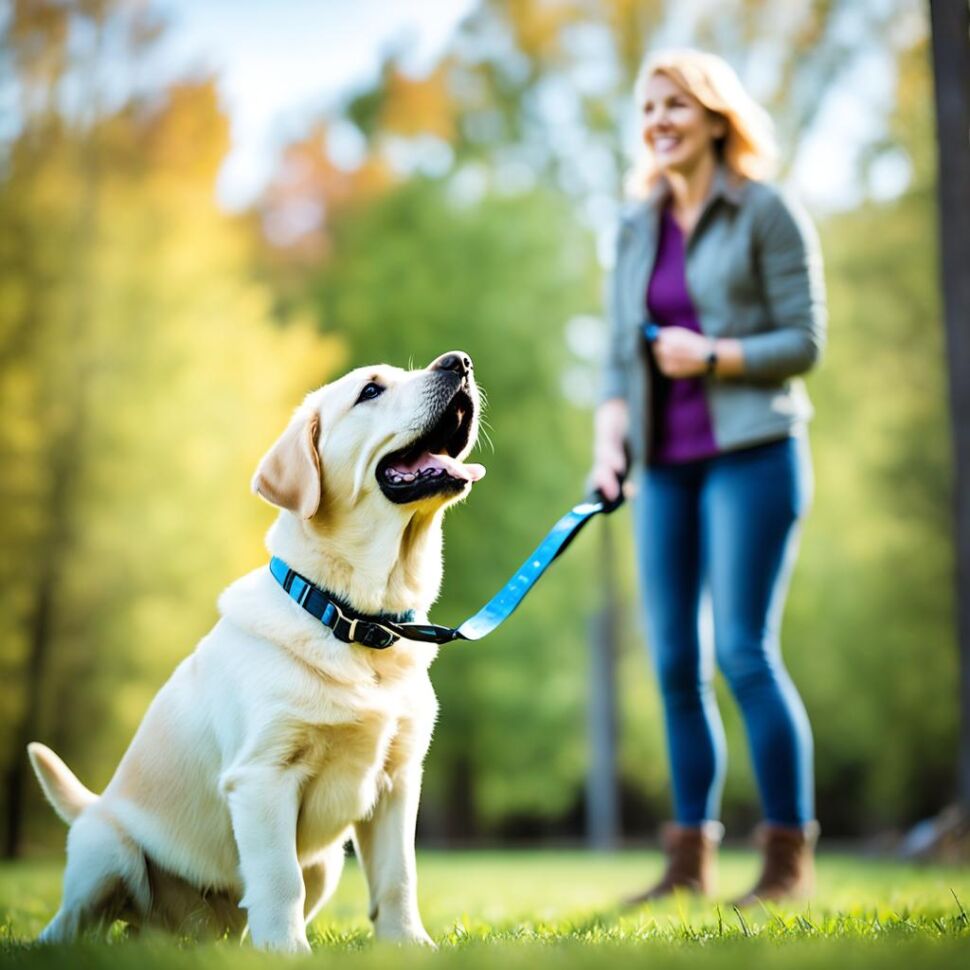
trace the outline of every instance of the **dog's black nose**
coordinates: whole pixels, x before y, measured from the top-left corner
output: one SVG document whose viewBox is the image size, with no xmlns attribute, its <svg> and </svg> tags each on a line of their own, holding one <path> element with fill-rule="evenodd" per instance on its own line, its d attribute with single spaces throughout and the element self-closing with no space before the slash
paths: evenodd
<svg viewBox="0 0 970 970">
<path fill-rule="evenodd" d="M 455 371 L 462 376 L 468 375 L 471 371 L 473 366 L 471 359 L 466 353 L 459 351 L 452 351 L 444 354 L 431 363 L 430 369 L 445 370 Z"/>
</svg>

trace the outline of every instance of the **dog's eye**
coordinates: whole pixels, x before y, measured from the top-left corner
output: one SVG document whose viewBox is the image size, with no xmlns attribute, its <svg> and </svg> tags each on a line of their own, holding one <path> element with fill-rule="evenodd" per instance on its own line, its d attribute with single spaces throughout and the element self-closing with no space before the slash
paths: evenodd
<svg viewBox="0 0 970 970">
<path fill-rule="evenodd" d="M 365 401 L 373 399 L 381 395 L 386 389 L 382 386 L 373 382 L 368 382 L 362 389 L 355 403 L 355 405 Z"/>
</svg>

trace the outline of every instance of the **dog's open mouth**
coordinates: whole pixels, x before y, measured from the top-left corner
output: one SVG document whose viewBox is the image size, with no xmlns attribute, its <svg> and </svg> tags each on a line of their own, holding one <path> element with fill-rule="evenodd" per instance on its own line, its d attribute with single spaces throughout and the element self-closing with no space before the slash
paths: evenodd
<svg viewBox="0 0 970 970">
<path fill-rule="evenodd" d="M 485 468 L 481 464 L 460 462 L 457 457 L 467 445 L 472 426 L 475 405 L 463 382 L 455 390 L 452 397 L 432 427 L 406 448 L 389 453 L 380 460 L 376 474 L 381 489 L 387 498 L 398 504 L 410 503 L 434 494 L 456 494 L 485 475 Z"/>
</svg>

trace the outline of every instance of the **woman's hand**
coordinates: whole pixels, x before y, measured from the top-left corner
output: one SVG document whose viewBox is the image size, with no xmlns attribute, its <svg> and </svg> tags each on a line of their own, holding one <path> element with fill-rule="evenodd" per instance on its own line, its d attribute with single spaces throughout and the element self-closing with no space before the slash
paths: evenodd
<svg viewBox="0 0 970 970">
<path fill-rule="evenodd" d="M 671 378 L 684 378 L 696 376 L 706 373 L 708 366 L 708 358 L 715 346 L 715 341 L 696 332 L 682 327 L 668 326 L 660 328 L 657 338 L 651 345 L 657 365 L 662 374 Z"/>
<path fill-rule="evenodd" d="M 620 477 L 626 473 L 627 460 L 624 446 L 629 420 L 628 406 L 625 400 L 617 398 L 605 401 L 597 410 L 595 417 L 594 446 L 594 460 L 589 479 L 591 489 L 598 489 L 607 500 L 612 501 L 620 495 Z"/>
<path fill-rule="evenodd" d="M 713 339 L 683 327 L 670 326 L 660 328 L 657 338 L 651 345 L 657 365 L 663 375 L 672 378 L 686 378 L 709 373 L 708 359 L 712 351 L 717 355 L 713 373 L 720 377 L 738 377 L 744 375 L 744 361 L 741 341 L 729 338 Z"/>
</svg>

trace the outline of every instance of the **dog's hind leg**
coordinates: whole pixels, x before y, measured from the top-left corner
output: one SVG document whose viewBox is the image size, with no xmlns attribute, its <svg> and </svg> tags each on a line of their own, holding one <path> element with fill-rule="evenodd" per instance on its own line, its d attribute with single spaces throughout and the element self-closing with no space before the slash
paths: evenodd
<svg viewBox="0 0 970 970">
<path fill-rule="evenodd" d="M 343 869 L 345 857 L 344 846 L 346 840 L 342 837 L 324 850 L 317 862 L 303 868 L 303 875 L 306 892 L 304 908 L 306 925 L 309 925 L 325 903 L 330 899 L 337 887 Z"/>
<path fill-rule="evenodd" d="M 144 857 L 137 845 L 106 815 L 93 806 L 79 816 L 69 831 L 63 900 L 59 911 L 41 934 L 40 941 L 46 943 L 69 942 L 90 926 L 106 925 L 121 915 L 128 906 L 137 912 L 148 913 L 151 902 Z"/>
<path fill-rule="evenodd" d="M 146 928 L 159 929 L 184 937 L 199 939 L 241 936 L 246 924 L 246 914 L 238 905 L 238 893 L 228 888 L 200 887 L 160 866 L 151 857 L 145 856 L 151 896 L 151 909 L 149 915 L 134 913 L 135 919 L 143 922 Z M 131 915 L 125 914 L 123 918 L 131 920 Z"/>
</svg>

